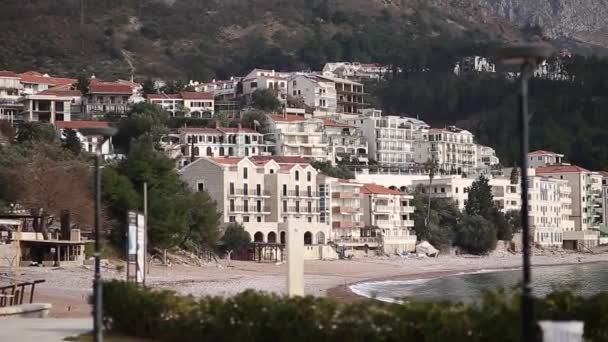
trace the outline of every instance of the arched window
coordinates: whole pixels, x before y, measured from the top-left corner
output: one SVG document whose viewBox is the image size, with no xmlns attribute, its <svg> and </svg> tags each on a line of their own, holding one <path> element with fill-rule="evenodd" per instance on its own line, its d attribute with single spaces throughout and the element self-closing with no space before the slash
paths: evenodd
<svg viewBox="0 0 608 342">
<path fill-rule="evenodd" d="M 245 156 L 249 156 L 249 148 L 246 147 L 245 150 Z"/>
<path fill-rule="evenodd" d="M 222 156 L 224 156 L 225 152 L 224 147 L 220 147 L 219 151 L 219 155 Z"/>
<path fill-rule="evenodd" d="M 207 147 L 206 151 L 206 155 L 209 156 L 213 156 L 212 148 L 211 147 Z"/>
<path fill-rule="evenodd" d="M 258 231 L 254 235 L 254 242 L 264 242 L 264 237 L 263 233 Z"/>
<path fill-rule="evenodd" d="M 295 173 L 295 180 L 298 181 L 299 181 L 299 171 L 296 170 Z"/>
<path fill-rule="evenodd" d="M 286 242 L 286 232 L 284 231 L 283 230 L 280 234 L 280 242 L 281 244 L 285 244 Z"/>
<path fill-rule="evenodd" d="M 228 155 L 230 156 L 234 156 L 234 151 L 233 147 L 229 147 L 228 151 Z"/>
<path fill-rule="evenodd" d="M 198 147 L 194 147 L 193 151 L 193 155 L 195 156 L 199 156 L 200 152 Z"/>
<path fill-rule="evenodd" d="M 312 233 L 308 231 L 304 233 L 304 245 L 312 245 Z"/>
<path fill-rule="evenodd" d="M 270 232 L 268 233 L 267 242 L 270 243 L 276 243 L 276 233 L 274 232 Z"/>
<path fill-rule="evenodd" d="M 318 232 L 316 235 L 317 244 L 325 244 L 325 234 L 322 232 Z"/>
</svg>

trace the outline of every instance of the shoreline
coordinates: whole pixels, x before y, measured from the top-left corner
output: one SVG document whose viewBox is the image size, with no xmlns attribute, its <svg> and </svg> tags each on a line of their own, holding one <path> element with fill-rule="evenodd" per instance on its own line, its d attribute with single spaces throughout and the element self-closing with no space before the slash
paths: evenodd
<svg viewBox="0 0 608 342">
<path fill-rule="evenodd" d="M 327 297 L 333 298 L 343 303 L 350 303 L 365 300 L 373 300 L 375 299 L 355 293 L 350 287 L 362 284 L 386 282 L 389 281 L 403 281 L 426 280 L 433 280 L 453 276 L 473 274 L 478 272 L 485 271 L 489 273 L 496 272 L 501 272 L 518 270 L 522 270 L 523 266 L 506 266 L 498 268 L 486 268 L 472 269 L 460 271 L 456 270 L 432 272 L 428 272 L 404 275 L 398 275 L 386 277 L 374 278 L 349 283 L 331 288 L 327 290 Z M 566 266 L 583 265 L 602 263 L 608 263 L 608 260 L 595 260 L 561 263 L 559 264 L 555 263 L 537 264 L 531 266 L 534 267 L 553 267 Z"/>
</svg>

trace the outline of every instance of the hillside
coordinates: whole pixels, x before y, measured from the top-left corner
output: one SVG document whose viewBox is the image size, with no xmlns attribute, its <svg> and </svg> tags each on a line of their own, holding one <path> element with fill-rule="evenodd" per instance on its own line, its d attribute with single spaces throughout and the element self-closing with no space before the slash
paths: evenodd
<svg viewBox="0 0 608 342">
<path fill-rule="evenodd" d="M 105 76 L 161 77 L 199 79 L 221 78 L 234 74 L 242 74 L 255 66 L 282 69 L 320 68 L 327 60 L 374 61 L 392 63 L 404 47 L 412 47 L 431 38 L 448 41 L 460 40 L 470 42 L 518 38 L 519 33 L 508 24 L 474 7 L 457 5 L 458 1 L 386 0 L 155 0 L 4 0 L 0 14 L 0 69 L 26 70 L 35 69 L 62 74 L 86 71 Z"/>
</svg>

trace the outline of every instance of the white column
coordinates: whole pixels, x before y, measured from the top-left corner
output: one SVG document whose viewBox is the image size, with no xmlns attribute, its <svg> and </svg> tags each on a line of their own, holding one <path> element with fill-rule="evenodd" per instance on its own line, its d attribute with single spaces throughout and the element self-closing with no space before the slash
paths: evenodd
<svg viewBox="0 0 608 342">
<path fill-rule="evenodd" d="M 33 107 L 34 103 L 33 100 L 29 100 L 29 120 L 27 121 L 33 121 Z"/>
<path fill-rule="evenodd" d="M 302 230 L 289 223 L 287 225 L 287 252 L 288 274 L 287 279 L 288 295 L 291 297 L 304 295 L 304 269 L 303 250 L 304 246 Z"/>
<path fill-rule="evenodd" d="M 55 123 L 56 118 L 55 101 L 53 100 L 51 100 L 50 105 L 50 123 L 53 124 Z"/>
</svg>

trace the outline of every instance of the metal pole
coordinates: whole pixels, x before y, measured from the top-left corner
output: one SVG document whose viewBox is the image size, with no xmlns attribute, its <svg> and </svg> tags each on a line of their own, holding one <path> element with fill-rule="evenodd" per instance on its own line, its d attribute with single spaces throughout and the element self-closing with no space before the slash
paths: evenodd
<svg viewBox="0 0 608 342">
<path fill-rule="evenodd" d="M 102 287 L 100 271 L 100 245 L 101 235 L 100 231 L 101 215 L 101 172 L 100 168 L 101 160 L 101 151 L 98 151 L 95 160 L 95 219 L 94 223 L 95 235 L 95 259 L 94 290 L 94 305 L 93 309 L 94 313 L 94 342 L 103 342 L 102 319 Z"/>
<path fill-rule="evenodd" d="M 522 205 L 521 210 L 522 232 L 523 256 L 523 282 L 522 305 L 522 319 L 523 337 L 525 342 L 531 342 L 535 340 L 534 327 L 534 311 L 531 284 L 531 277 L 529 223 L 528 190 L 528 166 L 529 132 L 528 101 L 528 82 L 532 68 L 529 63 L 525 63 L 522 67 L 521 72 L 521 87 L 519 96 L 521 141 L 520 163 L 521 167 L 521 193 Z"/>
<path fill-rule="evenodd" d="M 147 267 L 147 262 L 146 258 L 147 252 L 148 227 L 147 224 L 148 224 L 147 191 L 147 182 L 144 182 L 143 189 L 143 194 L 144 222 L 144 247 L 143 245 L 144 251 L 143 250 L 144 256 L 144 265 L 142 265 L 143 269 L 143 284 L 145 287 L 146 272 L 149 272 L 149 267 Z"/>
</svg>

